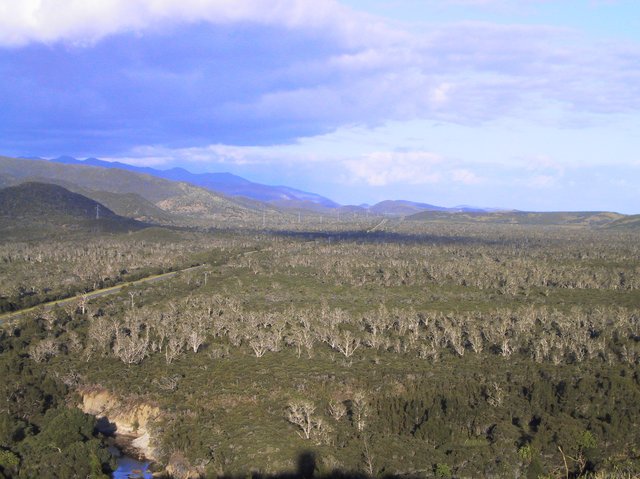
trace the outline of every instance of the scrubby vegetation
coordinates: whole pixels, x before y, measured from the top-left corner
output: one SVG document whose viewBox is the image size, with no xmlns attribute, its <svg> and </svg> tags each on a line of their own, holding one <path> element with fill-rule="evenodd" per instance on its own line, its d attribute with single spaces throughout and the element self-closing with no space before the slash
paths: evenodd
<svg viewBox="0 0 640 479">
<path fill-rule="evenodd" d="M 5 297 L 19 299 L 20 286 L 37 292 L 65 286 L 70 293 L 122 274 L 143 274 L 195 264 L 205 265 L 162 282 L 146 284 L 64 308 L 36 310 L 4 327 L 0 343 L 3 374 L 0 473 L 9 478 L 40 475 L 45 460 L 75 465 L 79 477 L 108 472 L 111 465 L 88 417 L 68 407 L 81 401 L 73 394 L 101 387 L 124 404 L 150 404 L 162 411 L 150 427 L 155 458 L 175 477 L 271 474 L 305 469 L 298 462 L 306 457 L 307 474 L 418 477 L 633 477 L 640 472 L 640 250 L 637 232 L 568 227 L 435 223 L 363 220 L 362 223 L 299 224 L 285 231 L 168 232 L 160 229 L 93 240 L 80 246 L 67 239 L 56 244 L 27 242 L 0 246 Z"/>
<path fill-rule="evenodd" d="M 0 242 L 0 313 L 17 310 L 134 280 L 157 274 L 186 268 L 205 260 L 215 263 L 216 258 L 207 255 L 216 245 L 224 252 L 231 252 L 239 245 L 248 244 L 246 240 L 239 241 L 228 237 L 222 238 L 196 233 L 180 233 L 154 228 L 148 228 L 142 231 L 121 235 L 97 233 L 80 233 L 64 236 L 55 240 L 39 241 Z"/>
</svg>

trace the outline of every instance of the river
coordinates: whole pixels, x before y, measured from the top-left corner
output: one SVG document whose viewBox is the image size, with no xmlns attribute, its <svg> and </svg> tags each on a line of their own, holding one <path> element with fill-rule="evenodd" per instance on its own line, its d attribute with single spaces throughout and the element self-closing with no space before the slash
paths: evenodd
<svg viewBox="0 0 640 479">
<path fill-rule="evenodd" d="M 142 462 L 128 456 L 124 455 L 117 449 L 113 448 L 112 453 L 117 456 L 118 466 L 112 475 L 113 479 L 152 479 L 153 477 L 151 472 L 149 469 L 150 462 Z"/>
</svg>

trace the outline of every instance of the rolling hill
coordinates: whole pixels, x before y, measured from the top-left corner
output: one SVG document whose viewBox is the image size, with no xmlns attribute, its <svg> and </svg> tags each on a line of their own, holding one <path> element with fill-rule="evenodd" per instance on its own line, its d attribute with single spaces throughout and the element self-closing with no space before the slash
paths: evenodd
<svg viewBox="0 0 640 479">
<path fill-rule="evenodd" d="M 67 156 L 63 156 L 48 161 L 62 164 L 92 166 L 140 173 L 174 181 L 183 182 L 202 187 L 214 192 L 233 197 L 237 200 L 243 198 L 268 204 L 283 211 L 314 212 L 319 214 L 348 213 L 395 216 L 405 216 L 425 211 L 474 212 L 486 212 L 491 210 L 469 206 L 458 206 L 450 208 L 429 204 L 404 200 L 384 200 L 372 206 L 342 205 L 328 198 L 286 186 L 274 186 L 256 183 L 230 173 L 192 173 L 182 168 L 174 168 L 167 170 L 161 170 L 148 167 L 139 167 L 119 162 L 110 162 L 92 158 L 80 160 Z"/>
<path fill-rule="evenodd" d="M 416 214 L 422 212 L 437 212 L 460 213 L 486 213 L 497 210 L 493 209 L 482 208 L 464 205 L 452 207 L 444 207 L 431 204 L 402 200 L 384 200 L 372 206 L 368 207 L 369 212 L 379 215 L 394 216 L 406 216 Z"/>
<path fill-rule="evenodd" d="M 34 182 L 28 182 L 15 186 L 11 186 L 0 190 L 0 215 L 6 218 L 23 219 L 37 219 L 66 218 L 82 220 L 101 218 L 116 218 L 116 214 L 108 208 L 93 200 L 84 196 L 70 191 L 58 185 Z"/>
<path fill-rule="evenodd" d="M 104 205 L 90 198 L 70 191 L 58 185 L 38 182 L 27 182 L 0 189 L 0 229 L 4 240 L 18 239 L 22 240 L 61 234 L 65 231 L 91 231 L 112 232 L 133 231 L 147 228 L 147 224 L 126 217 L 120 216 Z"/>
<path fill-rule="evenodd" d="M 369 211 L 375 214 L 389 215 L 396 216 L 409 215 L 421 212 L 422 211 L 447 211 L 447 208 L 423 203 L 419 203 L 403 200 L 385 200 L 374 205 L 369 208 Z"/>
<path fill-rule="evenodd" d="M 617 219 L 606 226 L 613 229 L 627 230 L 631 230 L 640 229 L 640 215 L 630 215 Z"/>
<path fill-rule="evenodd" d="M 304 214 L 357 216 L 370 215 L 403 217 L 411 221 L 434 221 L 515 224 L 522 225 L 562 225 L 630 229 L 640 227 L 637 217 L 608 212 L 529 212 L 510 210 L 485 209 L 468 206 L 447 207 L 403 200 L 386 200 L 373 205 L 343 206 L 313 194 L 307 194 L 289 187 L 278 187 L 284 192 L 297 192 L 299 197 L 287 196 L 265 202 L 243 195 L 228 197 L 205 188 L 154 176 L 159 173 L 174 174 L 181 177 L 209 178 L 211 188 L 217 181 L 240 188 L 251 187 L 255 197 L 260 185 L 228 173 L 194 174 L 182 169 L 160 170 L 133 167 L 119 163 L 111 163 L 93 159 L 82 161 L 64 157 L 55 161 L 36 159 L 19 159 L 0 157 L 0 187 L 31 181 L 53 183 L 101 203 L 117 214 L 145 222 L 168 225 L 201 226 L 235 226 L 248 222 L 261 223 L 264 212 L 268 212 L 270 218 L 285 218 L 300 212 Z M 130 169 L 144 170 L 148 173 L 135 172 Z"/>
<path fill-rule="evenodd" d="M 44 160 L 20 159 L 0 157 L 0 176 L 12 184 L 28 181 L 38 181 L 59 184 L 64 187 L 105 203 L 115 211 L 132 217 L 168 223 L 177 222 L 181 224 L 210 225 L 237 220 L 242 221 L 260 218 L 265 205 L 237 201 L 233 199 L 187 183 L 172 181 L 155 177 L 151 175 L 116 169 L 110 169 L 94 166 L 61 164 Z"/>
<path fill-rule="evenodd" d="M 180 223 L 180 218 L 176 215 L 161 209 L 138 194 L 134 193 L 129 193 L 119 194 L 106 191 L 87 191 L 86 195 L 112 209 L 116 214 L 128 217 L 133 218 L 139 221 L 164 225 L 176 225 Z M 82 188 L 73 188 L 71 190 L 83 194 Z"/>
</svg>

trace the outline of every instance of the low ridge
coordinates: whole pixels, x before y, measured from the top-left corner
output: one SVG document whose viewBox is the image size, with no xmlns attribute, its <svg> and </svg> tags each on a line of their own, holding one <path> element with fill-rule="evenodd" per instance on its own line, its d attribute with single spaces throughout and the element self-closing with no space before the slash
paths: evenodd
<svg viewBox="0 0 640 479">
<path fill-rule="evenodd" d="M 117 216 L 114 212 L 105 206 L 85 196 L 70 191 L 58 185 L 38 182 L 28 182 L 6 188 L 0 190 L 0 216 L 17 219 L 45 219 L 54 220 L 61 217 L 83 220 L 101 218 L 116 218 Z"/>
</svg>

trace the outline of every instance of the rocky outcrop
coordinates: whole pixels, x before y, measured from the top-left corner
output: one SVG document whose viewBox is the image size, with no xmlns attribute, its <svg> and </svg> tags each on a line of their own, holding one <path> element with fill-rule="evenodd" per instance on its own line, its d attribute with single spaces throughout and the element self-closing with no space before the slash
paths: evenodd
<svg viewBox="0 0 640 479">
<path fill-rule="evenodd" d="M 119 398 L 107 390 L 97 387 L 91 388 L 81 388 L 78 392 L 82 400 L 80 407 L 83 412 L 96 416 L 101 432 L 113 435 L 118 445 L 128 453 L 152 461 L 157 461 L 157 455 L 150 432 L 150 428 L 154 420 L 158 419 L 160 415 L 159 408 L 143 402 Z"/>
</svg>

